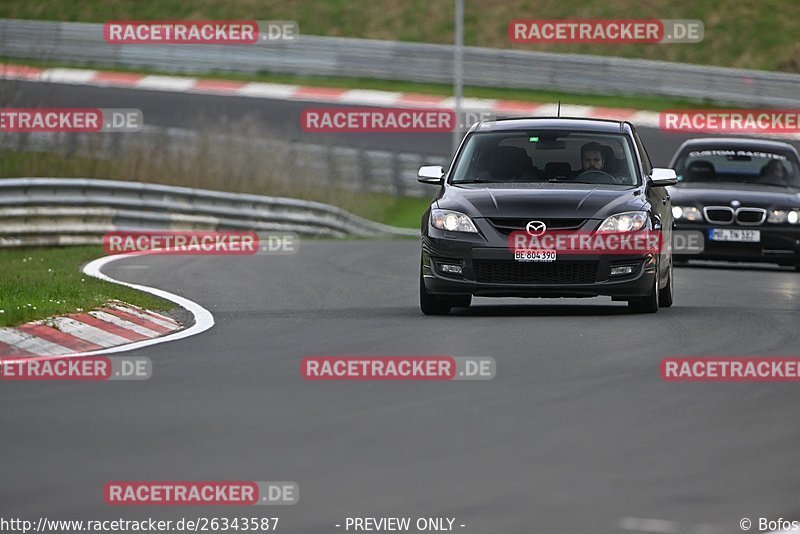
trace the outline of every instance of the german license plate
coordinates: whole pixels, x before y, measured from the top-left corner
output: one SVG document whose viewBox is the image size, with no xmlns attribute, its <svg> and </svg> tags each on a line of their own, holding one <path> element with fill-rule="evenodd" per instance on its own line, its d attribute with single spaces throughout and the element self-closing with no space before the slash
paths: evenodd
<svg viewBox="0 0 800 534">
<path fill-rule="evenodd" d="M 557 254 L 555 250 L 542 250 L 520 249 L 514 251 L 514 257 L 515 261 L 524 262 L 552 262 L 556 260 Z"/>
<path fill-rule="evenodd" d="M 709 238 L 713 241 L 736 242 L 760 242 L 760 230 L 730 229 L 725 229 L 713 228 L 709 230 Z"/>
</svg>

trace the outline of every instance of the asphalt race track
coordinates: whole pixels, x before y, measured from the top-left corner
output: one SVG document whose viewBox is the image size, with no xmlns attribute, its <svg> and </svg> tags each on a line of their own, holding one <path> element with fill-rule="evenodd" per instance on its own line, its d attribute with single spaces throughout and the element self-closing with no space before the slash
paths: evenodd
<svg viewBox="0 0 800 534">
<path fill-rule="evenodd" d="M 473 307 L 446 317 L 424 317 L 417 308 L 419 245 L 413 240 L 304 241 L 297 256 L 139 257 L 114 262 L 103 271 L 116 279 L 161 288 L 194 300 L 212 312 L 218 324 L 200 336 L 135 351 L 153 360 L 153 378 L 144 382 L 66 383 L 3 383 L 0 389 L 0 513 L 26 518 L 83 519 L 279 516 L 285 533 L 334 533 L 347 516 L 410 516 L 455 517 L 460 533 L 611 533 L 630 531 L 631 517 L 665 520 L 680 534 L 736 533 L 741 517 L 799 518 L 800 400 L 796 384 L 670 383 L 661 380 L 658 364 L 667 356 L 752 355 L 797 355 L 800 348 L 800 272 L 768 266 L 692 265 L 675 269 L 675 305 L 654 315 L 630 315 L 625 305 L 605 299 L 475 299 Z M 149 122 L 184 126 L 189 108 L 232 116 L 250 111 L 297 136 L 301 103 L 28 83 L 15 105 L 45 101 L 51 106 L 140 107 Z M 103 502 L 102 485 L 112 480 L 292 480 L 300 485 L 300 502 L 294 506 L 242 508 L 110 507 Z M 495 380 L 468 382 L 306 382 L 300 377 L 300 359 L 316 355 L 419 355 L 494 356 L 498 366 Z M 448 151 L 450 136 L 339 135 L 338 142 L 434 153 Z M 642 134 L 656 164 L 664 165 L 684 137 L 646 129 Z"/>
<path fill-rule="evenodd" d="M 214 124 L 253 118 L 265 125 L 269 134 L 287 140 L 314 143 L 400 151 L 440 156 L 451 153 L 452 136 L 448 133 L 307 133 L 302 131 L 300 119 L 302 111 L 309 107 L 344 107 L 333 104 L 231 96 L 182 93 L 122 88 L 106 88 L 66 84 L 15 81 L 11 82 L 0 82 L 0 96 L 4 87 L 13 100 L 7 107 L 66 107 L 137 108 L 142 110 L 145 124 L 193 129 L 198 128 L 213 128 Z M 668 166 L 672 155 L 682 142 L 694 136 L 664 132 L 651 128 L 643 128 L 639 131 L 654 165 Z M 800 141 L 792 141 L 795 147 L 800 148 Z"/>
<path fill-rule="evenodd" d="M 655 315 L 629 316 L 624 304 L 603 300 L 476 300 L 474 307 L 445 318 L 423 317 L 417 309 L 418 250 L 415 240 L 304 242 L 295 257 L 138 257 L 113 263 L 104 272 L 121 280 L 154 285 L 193 299 L 214 313 L 217 326 L 200 336 L 136 351 L 154 361 L 154 376 L 147 382 L 69 383 L 5 383 L 1 389 L 3 441 L 0 506 L 21 516 L 80 519 L 243 515 L 241 508 L 110 508 L 102 500 L 102 484 L 112 480 L 293 480 L 300 484 L 301 499 L 295 506 L 256 509 L 259 515 L 279 515 L 285 532 L 332 533 L 347 515 L 456 517 L 465 532 L 618 532 L 623 518 L 653 518 L 679 522 L 681 532 L 736 532 L 741 516 L 791 517 L 797 511 L 799 440 L 795 409 L 800 409 L 796 384 L 678 384 L 661 381 L 658 362 L 669 355 L 754 354 L 797 354 L 800 274 L 776 268 L 685 267 L 676 270 L 676 305 Z M 429 355 L 496 357 L 498 377 L 488 382 L 306 382 L 300 378 L 300 360 L 309 355 Z"/>
</svg>

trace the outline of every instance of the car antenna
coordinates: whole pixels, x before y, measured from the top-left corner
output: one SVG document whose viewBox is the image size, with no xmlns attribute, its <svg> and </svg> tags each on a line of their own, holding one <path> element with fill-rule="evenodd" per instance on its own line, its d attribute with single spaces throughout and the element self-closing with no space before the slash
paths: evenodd
<svg viewBox="0 0 800 534">
<path fill-rule="evenodd" d="M 558 102 L 557 117 L 560 118 L 560 113 L 561 103 L 560 98 Z"/>
</svg>

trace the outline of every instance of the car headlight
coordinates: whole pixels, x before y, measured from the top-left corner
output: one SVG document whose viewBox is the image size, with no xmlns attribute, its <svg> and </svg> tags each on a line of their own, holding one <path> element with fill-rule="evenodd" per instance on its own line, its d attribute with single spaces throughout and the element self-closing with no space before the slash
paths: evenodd
<svg viewBox="0 0 800 534">
<path fill-rule="evenodd" d="M 674 219 L 678 220 L 680 219 L 684 219 L 688 221 L 702 221 L 702 215 L 699 209 L 695 207 L 672 206 L 672 212 Z"/>
<path fill-rule="evenodd" d="M 781 209 L 779 210 L 774 210 L 770 211 L 767 218 L 767 222 L 779 224 L 784 223 L 796 224 L 800 223 L 800 210 L 791 210 Z"/>
<path fill-rule="evenodd" d="M 638 211 L 633 212 L 627 212 L 613 215 L 605 219 L 597 230 L 599 232 L 623 232 L 636 231 L 646 227 L 648 222 L 648 216 L 646 212 Z"/>
<path fill-rule="evenodd" d="M 473 222 L 468 216 L 462 213 L 455 211 L 439 209 L 432 209 L 431 214 L 431 224 L 436 228 L 443 230 L 460 232 L 479 233 Z"/>
</svg>

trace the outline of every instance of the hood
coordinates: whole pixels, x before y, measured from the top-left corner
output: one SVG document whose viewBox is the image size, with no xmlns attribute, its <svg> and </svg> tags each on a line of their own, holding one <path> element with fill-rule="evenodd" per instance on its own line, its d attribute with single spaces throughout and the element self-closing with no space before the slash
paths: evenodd
<svg viewBox="0 0 800 534">
<path fill-rule="evenodd" d="M 673 205 L 680 205 L 684 204 L 705 206 L 712 205 L 720 205 L 729 206 L 732 200 L 738 200 L 743 207 L 758 207 L 767 209 L 779 207 L 800 207 L 800 190 L 786 188 L 747 184 L 726 184 L 689 183 L 671 187 L 669 189 Z"/>
<path fill-rule="evenodd" d="M 506 184 L 466 184 L 449 186 L 438 202 L 440 208 L 460 211 L 472 217 L 531 217 L 554 218 L 603 218 L 616 213 L 642 209 L 645 203 L 640 187 L 583 184 L 533 183 Z"/>
</svg>

